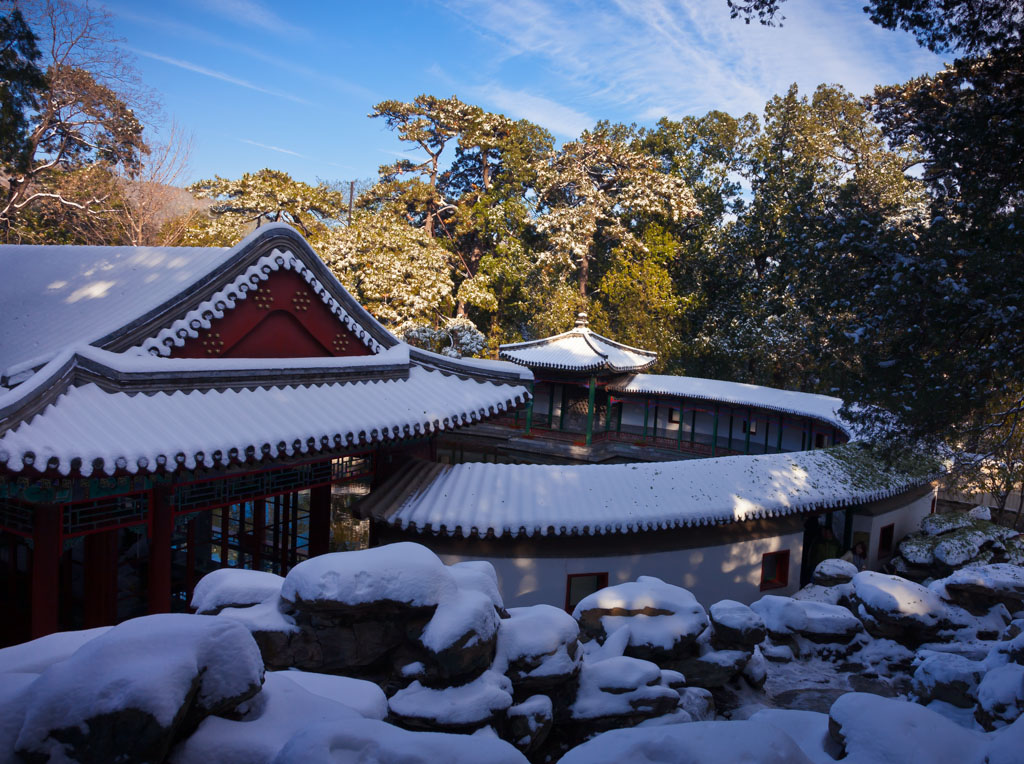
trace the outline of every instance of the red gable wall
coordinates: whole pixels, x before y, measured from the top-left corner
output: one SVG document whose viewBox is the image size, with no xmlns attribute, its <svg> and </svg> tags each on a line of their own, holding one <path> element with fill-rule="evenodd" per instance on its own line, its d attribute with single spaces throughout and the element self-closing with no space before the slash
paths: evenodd
<svg viewBox="0 0 1024 764">
<path fill-rule="evenodd" d="M 280 270 L 275 272 L 245 299 L 240 301 L 220 319 L 212 320 L 210 330 L 199 329 L 199 338 L 188 339 L 183 346 L 172 348 L 171 357 L 200 358 L 230 357 L 239 358 L 288 358 L 368 355 L 371 351 L 330 310 L 302 277 L 291 270 Z"/>
</svg>

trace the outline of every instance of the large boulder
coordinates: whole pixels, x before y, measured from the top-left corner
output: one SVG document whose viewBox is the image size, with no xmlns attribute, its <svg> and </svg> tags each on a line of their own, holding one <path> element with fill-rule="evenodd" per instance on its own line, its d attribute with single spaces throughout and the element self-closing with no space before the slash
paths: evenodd
<svg viewBox="0 0 1024 764">
<path fill-rule="evenodd" d="M 260 691 L 264 670 L 259 650 L 247 629 L 227 619 L 181 614 L 164 614 L 132 619 L 89 641 L 66 660 L 54 664 L 41 674 L 26 694 L 24 717 L 16 742 L 16 750 L 26 761 L 71 760 L 82 762 L 109 762 L 162 761 L 177 740 L 191 733 L 206 716 L 228 713 Z"/>
<path fill-rule="evenodd" d="M 717 649 L 732 649 L 748 651 L 763 641 L 766 635 L 764 620 L 748 606 L 733 600 L 722 600 L 712 605 L 709 610 L 710 620 L 713 628 L 712 643 Z"/>
<path fill-rule="evenodd" d="M 765 595 L 751 605 L 751 609 L 760 616 L 764 623 L 768 633 L 775 641 L 783 642 L 788 638 L 800 633 L 807 626 L 807 619 L 802 602 L 788 597 L 773 595 Z"/>
<path fill-rule="evenodd" d="M 612 633 L 623 630 L 629 634 L 623 654 L 628 656 L 660 663 L 686 657 L 691 654 L 697 639 L 708 625 L 708 618 L 704 609 L 688 590 L 668 584 L 656 577 L 642 576 L 635 581 L 606 588 L 588 596 L 579 602 L 573 613 L 580 625 L 581 638 L 603 644 Z"/>
<path fill-rule="evenodd" d="M 861 621 L 868 633 L 877 638 L 888 638 L 907 645 L 916 646 L 922 643 L 935 640 L 941 631 L 950 626 L 948 608 L 934 591 L 903 578 L 870 571 L 862 571 L 852 579 L 853 591 L 851 597 Z"/>
</svg>

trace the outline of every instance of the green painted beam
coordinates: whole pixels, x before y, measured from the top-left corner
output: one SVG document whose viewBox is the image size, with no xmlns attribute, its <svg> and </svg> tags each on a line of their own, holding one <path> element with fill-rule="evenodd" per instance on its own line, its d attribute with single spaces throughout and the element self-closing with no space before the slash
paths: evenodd
<svg viewBox="0 0 1024 764">
<path fill-rule="evenodd" d="M 643 427 L 642 440 L 647 438 L 648 425 L 649 409 L 649 399 L 645 398 L 644 421 Z"/>
<path fill-rule="evenodd" d="M 534 390 L 534 384 L 530 383 L 530 390 L 531 396 L 527 404 L 526 413 L 525 432 L 529 435 L 532 425 L 534 397 L 533 398 Z"/>
<path fill-rule="evenodd" d="M 595 404 L 596 388 L 596 377 L 591 376 L 589 381 L 588 398 L 588 406 L 586 426 L 586 444 L 591 446 L 593 431 L 593 420 Z"/>
<path fill-rule="evenodd" d="M 779 416 L 779 426 L 777 438 L 777 451 L 781 453 L 783 445 L 784 423 L 785 416 L 781 413 Z"/>
<path fill-rule="evenodd" d="M 748 415 L 746 431 L 745 436 L 745 454 L 749 455 L 750 451 L 750 436 L 753 422 L 752 413 L 752 409 L 748 408 Z"/>
</svg>

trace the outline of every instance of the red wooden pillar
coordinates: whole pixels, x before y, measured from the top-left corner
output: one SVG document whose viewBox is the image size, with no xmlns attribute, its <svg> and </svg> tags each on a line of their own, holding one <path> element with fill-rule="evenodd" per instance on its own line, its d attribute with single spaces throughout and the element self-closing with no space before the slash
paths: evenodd
<svg viewBox="0 0 1024 764">
<path fill-rule="evenodd" d="M 262 570 L 263 551 L 265 531 L 266 509 L 266 501 L 263 499 L 253 500 L 253 534 L 252 569 L 257 570 Z"/>
<path fill-rule="evenodd" d="M 63 544 L 61 533 L 61 505 L 43 505 L 35 508 L 34 514 L 32 570 L 31 635 L 33 639 L 58 631 L 58 615 L 60 584 L 59 570 Z"/>
<path fill-rule="evenodd" d="M 312 488 L 310 494 L 309 541 L 309 556 L 315 556 L 327 553 L 329 549 L 331 526 L 331 485 Z"/>
<path fill-rule="evenodd" d="M 84 626 L 88 628 L 114 624 L 117 619 L 117 552 L 118 530 L 109 530 L 87 535 L 84 539 L 84 601 Z"/>
<path fill-rule="evenodd" d="M 150 507 L 151 519 L 149 553 L 149 577 L 148 596 L 150 613 L 163 613 L 170 612 L 171 598 L 171 582 L 173 519 L 170 490 L 159 486 L 153 489 L 150 494 Z"/>
</svg>

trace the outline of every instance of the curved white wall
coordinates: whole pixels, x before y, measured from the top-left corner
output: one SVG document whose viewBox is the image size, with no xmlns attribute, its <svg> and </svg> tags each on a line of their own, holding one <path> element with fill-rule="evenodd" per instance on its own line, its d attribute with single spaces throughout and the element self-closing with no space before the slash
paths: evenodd
<svg viewBox="0 0 1024 764">
<path fill-rule="evenodd" d="M 446 564 L 473 559 L 484 559 L 494 564 L 505 606 L 510 607 L 544 604 L 565 607 L 567 575 L 607 572 L 609 586 L 630 581 L 642 575 L 656 576 L 669 583 L 689 589 L 705 607 L 723 599 L 734 599 L 749 605 L 765 593 L 789 595 L 799 588 L 800 566 L 802 551 L 802 532 L 711 547 L 619 556 L 554 558 L 550 557 L 488 557 L 439 554 Z M 789 585 L 783 588 L 760 591 L 762 557 L 764 553 L 790 550 Z"/>
</svg>

